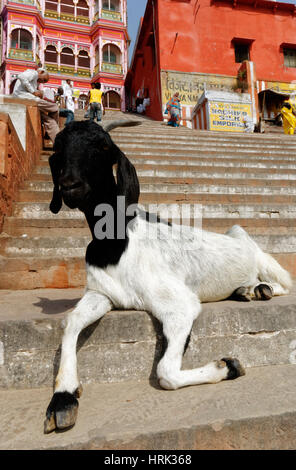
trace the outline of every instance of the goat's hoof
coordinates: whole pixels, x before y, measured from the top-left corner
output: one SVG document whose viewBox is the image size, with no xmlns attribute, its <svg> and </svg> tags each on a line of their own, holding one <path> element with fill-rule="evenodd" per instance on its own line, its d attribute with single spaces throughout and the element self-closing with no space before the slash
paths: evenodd
<svg viewBox="0 0 296 470">
<path fill-rule="evenodd" d="M 73 426 L 75 424 L 77 417 L 79 404 L 77 400 L 74 395 L 68 392 L 56 392 L 53 396 L 49 405 L 46 412 L 46 418 L 44 424 L 44 433 L 47 434 L 57 429 L 63 430 Z"/>
<path fill-rule="evenodd" d="M 247 287 L 241 286 L 234 291 L 230 297 L 231 300 L 241 301 L 248 302 L 246 301 L 251 301 L 251 297 L 249 294 L 249 290 Z"/>
<path fill-rule="evenodd" d="M 240 363 L 238 359 L 234 358 L 224 358 L 221 360 L 225 362 L 228 369 L 228 373 L 226 379 L 227 380 L 232 380 L 244 375 L 245 375 L 245 370 L 241 364 Z"/>
<path fill-rule="evenodd" d="M 273 296 L 273 291 L 271 287 L 266 284 L 260 284 L 255 287 L 254 292 L 255 295 L 257 300 L 270 300 Z"/>
</svg>

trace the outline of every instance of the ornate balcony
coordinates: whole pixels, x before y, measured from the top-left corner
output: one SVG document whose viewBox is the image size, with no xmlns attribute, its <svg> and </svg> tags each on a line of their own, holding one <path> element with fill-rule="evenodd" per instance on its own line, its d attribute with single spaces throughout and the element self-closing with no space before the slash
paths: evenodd
<svg viewBox="0 0 296 470">
<path fill-rule="evenodd" d="M 66 21 L 75 22 L 75 16 L 71 14 L 67 13 L 61 13 L 60 15 L 60 19 Z"/>
<path fill-rule="evenodd" d="M 57 11 L 45 10 L 44 15 L 46 17 L 51 18 L 55 18 L 55 19 L 59 17 L 58 13 Z"/>
<path fill-rule="evenodd" d="M 46 68 L 49 73 L 59 73 L 58 65 L 56 64 L 45 62 L 45 64 Z"/>
<path fill-rule="evenodd" d="M 120 22 L 122 21 L 121 15 L 120 12 L 113 11 L 107 10 L 102 9 L 101 14 L 101 18 L 104 19 Z"/>
<path fill-rule="evenodd" d="M 99 73 L 100 69 L 100 65 L 98 64 L 97 64 L 94 69 L 94 75 L 97 75 Z"/>
<path fill-rule="evenodd" d="M 71 76 L 75 75 L 75 70 L 74 66 L 69 66 L 61 65 L 60 68 L 60 73 L 64 75 L 73 75 Z"/>
<path fill-rule="evenodd" d="M 115 64 L 111 63 L 103 62 L 101 67 L 101 71 L 104 72 L 106 72 L 118 74 L 122 74 L 122 65 L 120 64 Z"/>
<path fill-rule="evenodd" d="M 83 77 L 87 77 L 87 78 L 91 77 L 91 73 L 89 69 L 85 68 L 86 69 L 82 68 L 78 68 L 77 71 L 78 76 Z"/>
<path fill-rule="evenodd" d="M 34 61 L 33 55 L 33 51 L 31 50 L 21 49 L 17 49 L 11 48 L 9 52 L 8 57 L 11 59 L 15 59 L 27 61 Z"/>
<path fill-rule="evenodd" d="M 77 15 L 76 18 L 76 22 L 89 25 L 90 24 L 89 17 L 85 16 L 83 16 Z"/>
<path fill-rule="evenodd" d="M 18 3 L 28 5 L 35 5 L 35 0 L 13 0 L 13 3 Z"/>
</svg>

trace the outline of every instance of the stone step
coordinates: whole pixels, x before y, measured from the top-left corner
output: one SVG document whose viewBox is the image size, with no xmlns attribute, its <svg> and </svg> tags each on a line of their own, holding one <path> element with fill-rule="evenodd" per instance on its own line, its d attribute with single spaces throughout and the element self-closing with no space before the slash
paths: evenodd
<svg viewBox="0 0 296 470">
<path fill-rule="evenodd" d="M 57 256 L 57 252 L 55 256 L 47 257 L 36 256 L 20 257 L 13 258 L 0 256 L 0 289 L 22 290 L 47 288 L 73 288 L 85 286 L 86 278 L 84 257 L 77 257 Z M 273 257 L 286 269 L 288 270 L 293 278 L 296 278 L 296 253 L 286 252 L 282 253 L 273 253 Z"/>
<path fill-rule="evenodd" d="M 186 152 L 191 151 L 215 151 L 228 152 L 230 151 L 238 153 L 248 153 L 252 154 L 257 153 L 264 155 L 265 154 L 275 154 L 287 156 L 295 154 L 296 145 L 285 147 L 282 145 L 273 144 L 267 145 L 260 142 L 247 144 L 233 143 L 231 145 L 227 142 L 216 142 L 218 141 L 209 142 L 205 140 L 204 142 L 196 141 L 175 142 L 170 139 L 166 142 L 163 138 L 160 139 L 154 138 L 152 142 L 151 139 L 143 140 L 142 141 L 137 138 L 134 142 L 130 139 L 118 141 L 116 143 L 122 150 L 133 149 L 146 149 L 148 145 L 152 149 L 171 151 L 182 151 Z"/>
<path fill-rule="evenodd" d="M 282 197 L 278 197 L 277 199 L 283 199 L 283 202 L 277 202 L 275 198 L 268 196 L 264 197 L 268 202 L 256 202 L 252 196 L 248 196 L 248 198 L 236 198 L 242 200 L 238 202 L 230 201 L 235 198 L 230 196 L 224 202 L 220 195 L 216 196 L 217 202 L 210 203 L 210 194 L 202 200 L 192 199 L 192 201 L 186 199 L 178 201 L 178 199 L 167 201 L 168 206 L 178 204 L 187 204 L 191 202 L 200 203 L 202 216 L 205 218 L 268 218 L 296 218 L 296 198 L 292 196 Z M 73 220 L 73 225 L 78 220 L 85 220 L 84 214 L 77 210 L 70 210 L 67 206 L 63 205 L 60 212 L 57 215 L 50 212 L 48 202 L 18 202 L 14 204 L 13 217 L 25 220 L 38 219 L 47 221 L 46 223 L 54 223 L 53 221 L 61 219 L 68 219 Z M 151 195 L 151 201 L 145 202 L 140 206 L 152 212 L 159 212 L 160 209 L 154 201 L 152 204 L 153 195 Z"/>
<path fill-rule="evenodd" d="M 55 432 L 48 435 L 43 435 L 43 424 L 47 407 L 52 395 L 52 387 L 23 390 L 0 390 L 0 405 L 2 412 L 2 422 L 6 432 L 1 433 L 0 442 L 0 449 L 7 450 L 93 450 L 108 451 L 107 455 L 103 454 L 99 455 L 98 463 L 104 464 L 105 457 L 129 456 L 131 449 L 133 458 L 138 459 L 136 466 L 141 468 L 141 462 L 145 459 L 145 464 L 156 464 L 157 452 L 167 450 L 171 456 L 174 452 L 184 450 L 182 463 L 188 459 L 188 464 L 197 462 L 194 453 L 190 459 L 189 450 L 294 450 L 296 437 L 296 401 L 295 397 L 296 375 L 296 365 L 282 365 L 248 368 L 245 376 L 233 381 L 225 381 L 215 384 L 188 387 L 174 391 L 161 390 L 155 382 L 146 380 L 121 383 L 95 384 L 86 384 L 80 402 L 76 425 L 66 432 Z M 150 449 L 150 453 L 143 454 L 138 451 Z"/>
<path fill-rule="evenodd" d="M 127 136 L 113 138 L 114 142 L 120 147 L 140 147 L 150 145 L 148 146 L 156 147 L 160 146 L 167 148 L 180 148 L 213 149 L 251 150 L 250 151 L 258 150 L 261 151 L 263 142 L 254 140 L 242 141 L 235 141 L 212 139 L 206 139 L 194 138 L 186 136 L 182 139 L 173 139 L 170 137 L 165 135 L 161 136 L 155 135 L 147 135 L 137 136 L 137 139 Z M 280 153 L 287 154 L 295 152 L 296 148 L 296 138 L 292 146 L 287 143 L 284 147 L 282 142 L 269 142 L 264 139 L 264 151 L 279 151 Z"/>
<path fill-rule="evenodd" d="M 135 136 L 138 139 L 146 139 L 163 138 L 172 142 L 184 141 L 207 142 L 227 142 L 231 145 L 233 143 L 245 143 L 249 145 L 263 143 L 267 145 L 280 145 L 290 147 L 296 147 L 296 141 L 295 136 L 287 139 L 285 135 L 260 135 L 256 134 L 250 135 L 220 132 L 200 132 L 192 130 L 188 132 L 187 129 L 180 132 L 167 132 L 168 128 L 164 127 L 154 128 L 150 130 L 139 125 L 137 128 L 115 129 L 110 134 L 115 142 L 123 140 L 135 140 Z"/>
<path fill-rule="evenodd" d="M 232 168 L 243 168 L 247 171 L 255 169 L 271 169 L 276 170 L 293 173 L 296 168 L 296 164 L 288 163 L 284 160 L 273 160 L 271 161 L 267 158 L 262 160 L 258 160 L 237 158 L 217 158 L 213 157 L 209 158 L 199 157 L 181 157 L 175 158 L 174 156 L 165 158 L 161 155 L 142 156 L 135 154 L 133 156 L 129 156 L 131 162 L 138 166 L 147 165 L 151 167 L 170 166 L 181 166 L 189 170 L 194 170 L 198 171 L 201 167 L 206 167 L 210 171 L 213 167 L 217 168 L 221 168 L 221 171 L 226 171 Z M 50 171 L 47 160 L 40 160 L 34 173 L 42 173 L 49 174 Z"/>
<path fill-rule="evenodd" d="M 267 204 L 272 203 L 275 205 L 279 204 L 294 205 L 296 201 L 296 196 L 287 194 L 283 190 L 282 194 L 274 194 L 274 192 L 270 194 L 258 193 L 255 191 L 251 193 L 214 193 L 206 193 L 208 192 L 201 193 L 179 192 L 163 192 L 158 193 L 154 191 L 152 192 L 142 192 L 138 201 L 142 204 L 179 204 L 183 203 L 192 204 L 210 204 L 215 203 L 220 204 L 239 203 L 248 205 L 256 203 L 261 204 Z M 48 207 L 52 196 L 52 192 L 39 191 L 30 191 L 20 190 L 18 194 L 18 201 L 21 203 L 36 203 L 38 207 L 41 202 L 46 202 Z"/>
<path fill-rule="evenodd" d="M 75 235 L 73 236 L 39 237 L 41 236 L 34 237 L 26 236 L 16 237 L 6 236 L 3 233 L 0 239 L 0 256 L 10 257 L 14 258 L 21 257 L 45 257 L 47 258 L 59 256 L 64 257 L 79 257 L 84 258 L 86 248 L 91 239 L 90 235 L 82 236 Z M 296 234 L 294 229 L 289 232 L 281 234 L 277 232 L 275 233 L 257 233 L 252 235 L 253 240 L 265 251 L 272 253 L 292 253 L 296 252 Z M 180 229 L 180 237 L 182 232 Z M 199 220 L 196 224 L 199 225 Z"/>
<path fill-rule="evenodd" d="M 204 192 L 206 187 L 212 192 L 212 186 L 220 186 L 227 187 L 230 192 L 235 188 L 240 193 L 240 187 L 245 188 L 251 191 L 251 186 L 261 191 L 274 190 L 279 193 L 286 192 L 289 194 L 296 194 L 295 185 L 295 180 L 288 175 L 289 178 L 281 178 L 281 175 L 277 178 L 254 178 L 249 174 L 241 176 L 222 175 L 208 174 L 205 178 L 199 174 L 193 173 L 193 176 L 182 176 L 176 173 L 172 175 L 163 176 L 159 174 L 155 175 L 139 176 L 141 192 L 145 192 L 148 186 L 148 192 L 151 191 L 150 187 L 155 187 L 158 193 L 161 187 L 167 187 L 179 189 L 184 193 L 187 186 L 193 192 Z M 52 180 L 31 180 L 23 182 L 22 189 L 33 191 L 52 191 L 53 185 Z"/>
<path fill-rule="evenodd" d="M 264 195 L 279 195 L 296 196 L 296 186 L 294 180 L 266 180 L 263 185 L 261 179 L 231 179 L 217 178 L 214 180 L 210 178 L 206 179 L 198 178 L 185 179 L 179 178 L 160 178 L 155 179 L 142 177 L 144 178 L 139 178 L 141 194 L 149 193 L 164 194 L 172 193 L 177 194 L 226 194 L 243 194 L 247 195 L 251 194 Z M 23 184 L 24 189 L 19 191 L 20 197 L 20 201 L 22 193 L 27 192 L 32 194 L 36 193 L 36 200 L 51 200 L 53 186 L 51 182 L 43 181 L 38 182 L 34 181 L 29 181 Z M 39 193 L 45 193 L 46 196 L 43 195 Z"/>
<path fill-rule="evenodd" d="M 237 302 L 228 300 L 221 302 L 203 304 L 202 312 L 194 323 L 189 346 L 184 356 L 183 367 L 188 368 L 198 367 L 214 359 L 231 356 L 238 357 L 245 367 L 295 364 L 296 312 L 296 294 L 295 290 L 287 296 L 275 297 L 266 303 L 261 301 Z M 51 386 L 59 363 L 60 345 L 63 332 L 62 323 L 68 311 L 72 309 L 83 294 L 83 289 L 43 289 L 30 291 L 1 291 L 0 316 L 1 366 L 0 388 L 31 388 L 43 386 Z M 161 356 L 163 339 L 161 325 L 147 312 L 131 311 L 112 311 L 80 334 L 78 345 L 78 368 L 82 383 L 92 383 L 121 382 L 146 379 L 155 377 L 155 366 Z"/>
<path fill-rule="evenodd" d="M 11 236 L 26 237 L 85 237 L 89 236 L 89 229 L 84 218 L 63 218 L 59 217 L 53 218 L 37 218 L 35 219 L 29 218 L 7 217 L 4 224 L 3 233 Z M 167 217 L 167 213 L 162 215 L 168 220 L 178 223 L 183 223 L 203 229 L 220 233 L 224 233 L 235 224 L 238 224 L 247 230 L 250 235 L 259 234 L 271 235 L 275 233 L 279 234 L 292 235 L 295 233 L 296 225 L 296 218 L 279 218 L 274 214 L 275 216 L 258 218 L 252 217 L 248 218 L 230 217 L 221 218 L 215 217 L 190 218 L 189 220 L 173 220 L 172 217 Z M 161 215 L 161 212 L 155 211 L 156 212 Z M 295 208 L 295 216 L 296 214 L 296 206 Z"/>
<path fill-rule="evenodd" d="M 267 179 L 276 180 L 287 180 L 296 181 L 296 170 L 279 170 L 272 168 L 260 168 L 252 169 L 247 167 L 243 167 L 239 169 L 226 167 L 214 168 L 210 166 L 206 167 L 195 167 L 191 168 L 184 165 L 162 165 L 160 169 L 154 164 L 136 164 L 136 168 L 138 177 L 165 178 L 210 178 L 245 179 L 258 179 L 262 181 Z M 30 177 L 30 182 L 47 181 L 52 183 L 52 179 L 50 169 L 44 166 L 39 166 Z"/>
<path fill-rule="evenodd" d="M 151 143 L 140 145 L 136 144 L 132 145 L 121 145 L 120 148 L 128 157 L 137 156 L 137 157 L 158 155 L 166 157 L 198 157 L 208 158 L 210 157 L 233 158 L 255 159 L 276 160 L 282 159 L 287 162 L 293 162 L 294 160 L 295 149 L 289 152 L 276 150 L 277 149 L 270 149 L 264 150 L 262 145 L 257 149 L 252 149 L 248 150 L 244 148 L 234 149 L 225 147 L 225 149 L 218 147 L 216 149 L 207 147 L 203 149 L 200 147 L 194 147 L 192 146 L 187 148 L 181 147 L 176 147 L 172 146 L 171 148 L 167 146 L 163 147 L 159 144 L 152 145 Z M 48 155 L 40 157 L 42 161 L 48 161 Z"/>
</svg>

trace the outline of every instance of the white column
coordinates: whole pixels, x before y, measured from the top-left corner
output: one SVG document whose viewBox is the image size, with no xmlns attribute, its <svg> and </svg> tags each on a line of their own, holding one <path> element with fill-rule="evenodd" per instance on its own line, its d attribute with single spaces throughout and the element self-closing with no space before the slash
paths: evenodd
<svg viewBox="0 0 296 470">
<path fill-rule="evenodd" d="M 77 72 L 78 66 L 78 51 L 77 44 L 75 44 L 75 48 L 73 52 L 74 52 L 75 63 L 74 67 L 76 73 Z"/>
<path fill-rule="evenodd" d="M 90 59 L 90 65 L 91 77 L 94 74 L 95 64 L 96 66 L 95 61 L 95 47 L 92 45 L 91 45 L 89 53 Z"/>
<path fill-rule="evenodd" d="M 103 59 L 102 44 L 101 38 L 100 36 L 98 45 L 99 47 L 99 71 L 101 71 L 102 63 L 103 63 Z"/>
<path fill-rule="evenodd" d="M 60 54 L 61 52 L 61 45 L 60 41 L 58 41 L 57 54 L 57 60 L 58 70 L 60 70 L 61 60 Z"/>
<path fill-rule="evenodd" d="M 8 59 L 9 52 L 11 48 L 11 27 L 10 22 L 8 22 L 7 31 L 7 43 L 6 56 Z"/>
</svg>

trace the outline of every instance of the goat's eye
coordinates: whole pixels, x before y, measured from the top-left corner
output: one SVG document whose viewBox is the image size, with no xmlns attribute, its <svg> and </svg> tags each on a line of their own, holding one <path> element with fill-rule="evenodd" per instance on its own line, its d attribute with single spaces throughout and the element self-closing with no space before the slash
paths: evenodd
<svg viewBox="0 0 296 470">
<path fill-rule="evenodd" d="M 103 146 L 103 150 L 107 150 L 106 151 L 110 149 L 109 146 Z"/>
</svg>

